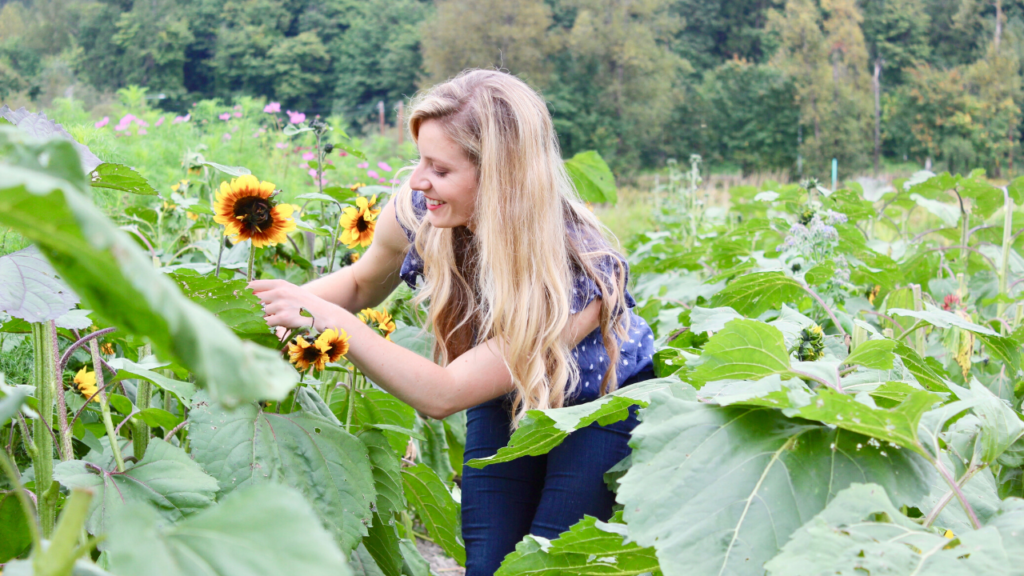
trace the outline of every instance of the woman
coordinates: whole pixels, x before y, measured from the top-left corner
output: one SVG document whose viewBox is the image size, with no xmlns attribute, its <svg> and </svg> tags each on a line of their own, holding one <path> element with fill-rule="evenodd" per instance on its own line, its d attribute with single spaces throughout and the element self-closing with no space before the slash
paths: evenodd
<svg viewBox="0 0 1024 576">
<path fill-rule="evenodd" d="M 375 238 L 365 255 L 355 264 L 301 287 L 274 280 L 252 282 L 271 326 L 296 327 L 310 323 L 298 311 L 304 307 L 314 315 L 316 329 L 344 328 L 351 336 L 348 358 L 376 384 L 430 417 L 441 418 L 468 408 L 466 460 L 491 456 L 504 445 L 527 410 L 572 405 L 594 399 L 621 386 L 652 377 L 653 335 L 642 319 L 627 310 L 636 304 L 625 290 L 628 272 L 624 261 L 604 240 L 600 223 L 579 200 L 564 167 L 548 110 L 540 96 L 513 75 L 474 69 L 418 96 L 408 123 L 421 157 L 408 179 L 377 219 Z M 491 575 L 527 532 L 552 540 L 587 514 L 607 520 L 615 500 L 602 475 L 630 452 L 627 443 L 636 415 L 608 427 L 592 426 L 575 432 L 548 454 L 475 469 L 465 467 L 462 488 L 463 537 L 467 548 L 467 576 Z M 417 302 L 429 302 L 429 325 L 436 335 L 435 364 L 381 337 L 351 313 L 381 303 L 402 280 L 418 288 Z"/>
</svg>

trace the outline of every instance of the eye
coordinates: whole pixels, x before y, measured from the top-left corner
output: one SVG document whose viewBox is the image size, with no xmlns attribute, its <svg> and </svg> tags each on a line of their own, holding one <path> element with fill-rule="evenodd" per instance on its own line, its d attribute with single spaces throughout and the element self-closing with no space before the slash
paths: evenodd
<svg viewBox="0 0 1024 576">
<path fill-rule="evenodd" d="M 431 170 L 439 177 L 443 178 L 448 172 L 440 170 L 439 170 L 435 168 Z"/>
</svg>

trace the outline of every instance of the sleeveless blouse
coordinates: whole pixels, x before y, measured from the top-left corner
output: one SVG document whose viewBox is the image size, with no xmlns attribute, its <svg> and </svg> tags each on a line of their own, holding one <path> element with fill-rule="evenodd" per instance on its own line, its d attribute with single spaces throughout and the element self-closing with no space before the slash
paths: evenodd
<svg viewBox="0 0 1024 576">
<path fill-rule="evenodd" d="M 645 320 L 632 311 L 637 304 L 627 289 L 624 299 L 629 313 L 629 328 L 625 339 L 619 343 L 620 353 L 617 375 L 618 385 L 622 386 L 627 379 L 653 370 L 654 336 Z M 608 367 L 608 359 L 599 327 L 581 340 L 572 353 L 579 369 L 579 381 L 574 394 L 567 398 L 565 406 L 587 402 L 599 398 L 601 382 Z M 574 275 L 574 287 L 570 310 L 571 315 L 577 313 L 601 295 L 598 284 L 581 270 L 575 270 Z M 410 246 L 401 267 L 400 276 L 412 289 L 416 289 L 418 280 L 423 277 L 423 260 L 415 248 L 415 232 L 398 221 L 410 242 Z M 421 221 L 426 212 L 426 202 L 422 192 L 413 190 L 412 202 L 417 220 Z M 609 256 L 599 261 L 596 267 L 599 273 L 609 278 L 615 270 L 615 264 Z M 589 247 L 607 247 L 605 240 L 594 234 L 584 239 Z M 628 283 L 628 265 L 619 256 L 619 261 L 625 269 Z"/>
</svg>

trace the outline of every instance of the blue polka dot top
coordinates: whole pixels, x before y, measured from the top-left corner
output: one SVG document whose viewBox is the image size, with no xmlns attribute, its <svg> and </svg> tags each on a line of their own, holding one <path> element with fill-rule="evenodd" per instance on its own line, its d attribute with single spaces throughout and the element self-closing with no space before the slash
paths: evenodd
<svg viewBox="0 0 1024 576">
<path fill-rule="evenodd" d="M 629 326 L 626 338 L 619 344 L 620 354 L 617 375 L 618 385 L 646 378 L 653 377 L 654 336 L 646 321 L 631 310 L 637 304 L 627 290 L 625 301 L 629 311 Z M 565 404 L 570 405 L 582 403 L 599 398 L 601 381 L 608 367 L 608 358 L 600 330 L 599 327 L 583 339 L 571 353 L 579 368 L 579 380 L 575 393 L 570 395 Z M 574 279 L 574 289 L 570 312 L 574 314 L 585 308 L 594 299 L 601 296 L 597 282 L 579 270 Z M 409 229 L 400 223 L 411 244 L 400 271 L 400 276 L 411 288 L 416 289 L 418 280 L 423 277 L 423 262 L 414 245 L 415 231 Z M 425 198 L 421 192 L 413 191 L 413 204 L 417 218 L 421 220 L 426 212 Z M 615 263 L 608 258 L 596 265 L 599 273 L 610 275 L 615 268 Z M 605 242 L 602 237 L 586 239 L 591 247 Z M 628 266 L 620 257 L 620 261 L 626 269 L 628 282 Z"/>
</svg>

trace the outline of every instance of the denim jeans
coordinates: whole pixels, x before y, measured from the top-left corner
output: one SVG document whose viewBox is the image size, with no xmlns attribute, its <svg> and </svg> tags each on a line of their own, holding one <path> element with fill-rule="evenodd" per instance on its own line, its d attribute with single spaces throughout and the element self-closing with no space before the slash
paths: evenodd
<svg viewBox="0 0 1024 576">
<path fill-rule="evenodd" d="M 464 466 L 462 488 L 462 530 L 467 555 L 466 576 L 492 576 L 503 560 L 528 533 L 553 540 L 588 514 L 606 522 L 610 518 L 616 498 L 604 482 L 604 473 L 630 453 L 628 442 L 632 429 L 637 425 L 636 406 L 628 419 L 603 427 L 596 423 L 572 433 L 546 455 L 519 458 L 509 462 L 490 465 L 480 470 Z M 503 397 L 472 407 L 467 414 L 467 442 L 465 460 L 492 456 L 498 449 L 507 445 L 510 436 L 508 400 Z M 626 380 L 623 385 L 652 378 L 651 370 L 646 370 Z"/>
</svg>

